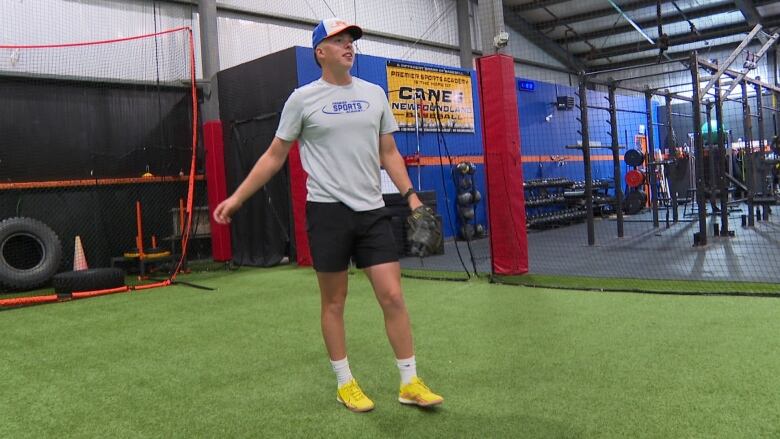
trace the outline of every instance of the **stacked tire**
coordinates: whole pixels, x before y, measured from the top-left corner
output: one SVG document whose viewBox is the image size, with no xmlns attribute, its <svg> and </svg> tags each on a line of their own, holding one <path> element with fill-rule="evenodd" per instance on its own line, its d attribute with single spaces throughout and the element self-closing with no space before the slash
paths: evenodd
<svg viewBox="0 0 780 439">
<path fill-rule="evenodd" d="M 26 291 L 41 287 L 51 282 L 57 294 L 61 297 L 66 297 L 77 291 L 94 291 L 125 286 L 124 270 L 116 268 L 99 268 L 75 271 L 69 271 L 58 274 L 62 260 L 62 245 L 59 236 L 46 224 L 38 220 L 25 217 L 13 217 L 0 222 L 0 286 L 3 290 Z"/>
<path fill-rule="evenodd" d="M 46 284 L 59 269 L 62 258 L 62 247 L 60 239 L 52 229 L 42 222 L 31 218 L 21 217 L 13 217 L 0 222 L 0 284 L 4 289 L 17 290 L 31 290 Z"/>
<path fill-rule="evenodd" d="M 121 287 L 125 285 L 125 274 L 123 270 L 118 268 L 96 268 L 76 271 L 69 271 L 57 274 L 53 277 L 52 282 L 55 292 L 60 298 L 67 298 L 74 292 L 83 292 L 104 290 Z"/>
</svg>

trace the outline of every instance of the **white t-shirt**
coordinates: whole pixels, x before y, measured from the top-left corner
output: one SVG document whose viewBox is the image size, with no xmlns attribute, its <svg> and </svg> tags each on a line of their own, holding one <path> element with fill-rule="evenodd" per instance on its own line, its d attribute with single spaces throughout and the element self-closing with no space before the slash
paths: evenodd
<svg viewBox="0 0 780 439">
<path fill-rule="evenodd" d="M 317 202 L 342 202 L 355 211 L 365 211 L 383 207 L 380 177 L 379 136 L 397 131 L 398 126 L 392 114 L 386 95 L 381 87 L 358 78 L 352 78 L 351 84 L 344 86 L 333 85 L 320 79 L 295 90 L 285 104 L 276 136 L 287 141 L 299 140 L 302 164 L 308 174 L 307 187 L 307 200 Z"/>
</svg>

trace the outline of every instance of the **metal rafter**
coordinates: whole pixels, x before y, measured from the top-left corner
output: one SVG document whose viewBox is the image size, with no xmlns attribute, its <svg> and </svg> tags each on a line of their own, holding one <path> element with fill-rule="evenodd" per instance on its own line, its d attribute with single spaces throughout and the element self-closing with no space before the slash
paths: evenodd
<svg viewBox="0 0 780 439">
<path fill-rule="evenodd" d="M 630 17 L 612 0 L 607 0 L 620 15 L 625 20 L 639 33 L 645 38 L 648 43 L 652 45 L 656 45 L 656 42 Z M 660 12 L 660 0 L 657 4 Z M 659 30 L 659 34 L 661 33 Z"/>
<path fill-rule="evenodd" d="M 569 43 L 617 35 L 635 31 L 631 25 L 624 25 L 606 29 L 602 29 L 586 33 L 581 33 L 574 37 L 563 37 L 555 40 L 558 44 Z M 685 16 L 689 19 L 693 19 L 705 17 L 716 14 L 734 11 L 734 3 L 730 0 L 684 10 Z M 664 25 L 686 21 L 686 18 L 682 16 L 679 12 L 675 11 L 662 15 L 662 20 Z M 642 28 L 654 27 L 657 23 L 657 18 L 653 17 L 635 22 Z"/>
<path fill-rule="evenodd" d="M 597 10 L 590 12 L 568 16 L 559 17 L 554 19 L 533 23 L 536 28 L 541 30 L 548 29 L 558 26 L 580 22 L 593 19 L 607 17 L 615 15 L 616 11 L 611 7 Z M 638 0 L 633 2 L 619 5 L 623 11 L 631 11 L 648 7 L 655 6 L 657 2 L 654 0 Z M 755 8 L 771 4 L 777 0 L 752 0 L 752 3 Z M 671 0 L 660 0 L 664 3 L 669 3 Z M 686 15 L 689 13 L 685 11 Z"/>
<path fill-rule="evenodd" d="M 504 21 L 506 25 L 512 28 L 538 46 L 554 58 L 573 71 L 585 71 L 586 65 L 581 61 L 574 57 L 562 47 L 536 29 L 518 14 L 508 7 L 504 5 Z"/>
<path fill-rule="evenodd" d="M 597 74 L 600 72 L 605 72 L 616 69 L 635 68 L 645 67 L 651 64 L 656 64 L 658 61 L 658 55 L 649 56 L 616 63 L 608 63 L 601 65 L 593 65 L 588 73 Z M 714 46 L 707 46 L 706 49 L 712 52 L 716 52 L 728 50 L 736 48 L 741 42 L 735 42 L 731 43 L 727 43 Z M 674 52 L 667 52 L 672 58 L 675 61 L 687 62 L 689 50 Z M 750 47 L 758 46 L 759 42 L 757 39 Z"/>
<path fill-rule="evenodd" d="M 564 17 L 542 22 L 534 23 L 534 27 L 537 29 L 548 29 L 557 26 L 568 24 L 599 18 L 612 16 L 618 14 L 613 7 L 607 7 L 609 8 L 600 9 L 595 11 Z M 620 6 L 623 11 L 631 11 L 657 5 L 657 0 L 638 0 Z M 669 0 L 662 0 L 662 3 L 666 3 Z"/>
<path fill-rule="evenodd" d="M 751 26 L 755 26 L 757 24 L 764 24 L 761 16 L 757 10 L 752 0 L 734 0 L 735 4 L 746 20 Z"/>
<path fill-rule="evenodd" d="M 711 39 L 749 33 L 752 27 L 745 23 L 734 23 L 701 30 L 699 35 L 687 32 L 686 33 L 670 36 L 669 44 L 670 48 L 677 45 L 693 43 Z M 572 54 L 577 57 L 591 59 L 598 59 L 624 55 L 646 51 L 656 50 L 657 46 L 644 41 L 608 47 L 594 52 L 593 51 L 579 52 Z M 766 18 L 766 22 L 768 26 L 775 26 L 780 25 L 780 16 Z"/>
<path fill-rule="evenodd" d="M 533 10 L 543 8 L 566 2 L 570 0 L 535 0 L 525 4 L 516 5 L 511 7 L 512 10 L 518 12 Z"/>
</svg>

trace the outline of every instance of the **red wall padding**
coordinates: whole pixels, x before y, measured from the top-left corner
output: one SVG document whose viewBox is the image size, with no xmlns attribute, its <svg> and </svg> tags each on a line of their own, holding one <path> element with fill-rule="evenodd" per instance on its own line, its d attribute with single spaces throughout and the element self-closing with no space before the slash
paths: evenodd
<svg viewBox="0 0 780 439">
<path fill-rule="evenodd" d="M 219 203 L 227 198 L 222 121 L 213 120 L 205 123 L 203 128 L 206 157 L 206 172 L 211 240 L 212 244 L 212 256 L 215 261 L 223 262 L 232 260 L 231 230 L 229 225 L 220 225 L 214 221 L 212 213 Z"/>
<path fill-rule="evenodd" d="M 520 143 L 518 109 L 513 58 L 505 55 L 491 55 L 476 59 L 480 98 L 488 200 L 489 231 L 493 273 L 499 275 L 515 275 L 528 273 L 528 250 Z"/>
<path fill-rule="evenodd" d="M 299 146 L 296 141 L 291 149 L 288 157 L 288 161 L 290 172 L 290 190 L 292 201 L 296 255 L 296 261 L 299 266 L 312 266 L 312 261 L 306 228 L 306 213 L 305 215 L 307 193 L 306 184 L 307 174 L 303 168 L 301 163 Z"/>
</svg>

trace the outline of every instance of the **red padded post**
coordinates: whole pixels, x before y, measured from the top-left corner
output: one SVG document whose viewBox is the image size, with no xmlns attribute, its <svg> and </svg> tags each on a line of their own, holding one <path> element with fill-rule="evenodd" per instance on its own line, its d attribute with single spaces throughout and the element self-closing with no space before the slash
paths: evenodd
<svg viewBox="0 0 780 439">
<path fill-rule="evenodd" d="M 229 225 L 219 225 L 213 218 L 213 211 L 221 201 L 227 198 L 222 121 L 213 120 L 205 123 L 203 128 L 206 159 L 206 173 L 212 252 L 213 260 L 220 262 L 230 261 L 232 257 L 231 230 Z"/>
<path fill-rule="evenodd" d="M 489 232 L 491 247 L 492 271 L 498 275 L 520 275 L 528 272 L 528 249 L 519 128 L 518 107 L 515 84 L 514 61 L 512 57 L 498 54 L 477 58 L 477 71 L 480 102 L 487 188 Z"/>
<path fill-rule="evenodd" d="M 306 199 L 307 195 L 306 182 L 308 176 L 302 165 L 300 156 L 299 143 L 295 142 L 289 152 L 288 161 L 290 172 L 290 189 L 292 201 L 292 205 L 296 254 L 296 261 L 299 266 L 313 266 L 306 228 Z"/>
</svg>

